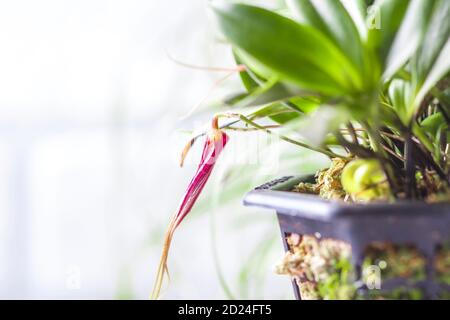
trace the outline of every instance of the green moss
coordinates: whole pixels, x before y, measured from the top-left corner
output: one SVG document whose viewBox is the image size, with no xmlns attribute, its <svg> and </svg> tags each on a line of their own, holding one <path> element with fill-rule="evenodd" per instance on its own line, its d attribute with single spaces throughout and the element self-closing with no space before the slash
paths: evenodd
<svg viewBox="0 0 450 320">
<path fill-rule="evenodd" d="M 436 273 L 436 277 L 438 280 L 440 282 L 447 285 L 450 285 L 450 241 L 448 241 L 440 248 L 439 248 L 435 257 L 434 264 Z"/>
<path fill-rule="evenodd" d="M 401 278 L 407 278 L 416 281 L 420 281 L 426 278 L 426 259 L 416 248 L 409 246 L 398 246 L 386 243 L 374 243 L 366 249 L 366 257 L 362 267 L 365 268 L 371 265 L 380 265 L 380 262 L 384 264 L 386 268 L 381 268 L 381 273 L 382 279 Z"/>
</svg>

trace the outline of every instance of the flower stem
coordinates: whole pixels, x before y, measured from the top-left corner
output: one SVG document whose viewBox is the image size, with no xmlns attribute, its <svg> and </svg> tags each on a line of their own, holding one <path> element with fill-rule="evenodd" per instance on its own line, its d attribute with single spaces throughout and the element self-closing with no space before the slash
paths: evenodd
<svg viewBox="0 0 450 320">
<path fill-rule="evenodd" d="M 266 127 L 258 124 L 251 120 L 241 114 L 235 113 L 227 113 L 223 114 L 217 114 L 216 117 L 232 118 L 236 118 L 249 125 L 257 129 L 265 132 L 271 134 L 278 136 L 282 140 L 295 145 L 317 152 L 321 153 L 331 158 L 346 158 L 345 156 L 339 155 L 331 151 L 320 148 L 314 147 L 304 143 L 274 132 Z"/>
</svg>

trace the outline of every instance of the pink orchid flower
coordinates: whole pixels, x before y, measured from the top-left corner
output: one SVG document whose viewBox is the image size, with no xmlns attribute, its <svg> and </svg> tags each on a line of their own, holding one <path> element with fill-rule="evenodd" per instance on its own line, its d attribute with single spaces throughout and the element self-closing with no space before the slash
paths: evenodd
<svg viewBox="0 0 450 320">
<path fill-rule="evenodd" d="M 160 295 L 161 289 L 165 274 L 168 274 L 167 262 L 168 254 L 173 236 L 176 229 L 191 210 L 204 187 L 213 169 L 217 159 L 226 144 L 228 140 L 228 136 L 218 128 L 218 119 L 214 117 L 212 124 L 212 128 L 207 134 L 200 162 L 196 172 L 189 184 L 175 215 L 172 218 L 165 235 L 163 249 L 157 274 L 156 279 L 150 299 L 157 299 Z M 195 140 L 191 140 L 183 151 L 180 165 L 182 166 L 184 159 Z"/>
</svg>

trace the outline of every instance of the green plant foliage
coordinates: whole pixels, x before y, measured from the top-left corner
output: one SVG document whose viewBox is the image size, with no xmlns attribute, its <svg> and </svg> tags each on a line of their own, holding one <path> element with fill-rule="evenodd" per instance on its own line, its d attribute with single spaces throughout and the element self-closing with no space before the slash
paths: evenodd
<svg viewBox="0 0 450 320">
<path fill-rule="evenodd" d="M 291 20 L 275 13 L 261 8 L 246 5 L 232 4 L 214 6 L 221 26 L 228 39 L 246 54 L 246 58 L 240 57 L 245 64 L 251 59 L 256 60 L 258 65 L 256 73 L 267 76 L 269 72 L 281 78 L 294 82 L 302 88 L 321 92 L 325 94 L 337 94 L 343 91 L 351 90 L 360 80 L 350 60 L 344 56 L 331 40 L 313 28 L 298 24 Z M 343 73 L 341 65 L 348 66 Z M 323 65 L 322 61 L 329 61 L 327 65 Z"/>
<path fill-rule="evenodd" d="M 318 170 L 315 183 L 297 185 L 296 191 L 318 195 L 326 199 L 345 201 L 397 201 L 401 200 L 450 201 L 450 18 L 450 0 L 357 0 L 351 1 L 329 0 L 286 0 L 285 4 L 280 0 L 271 9 L 235 2 L 231 3 L 212 1 L 212 10 L 225 39 L 231 47 L 239 72 L 244 92 L 238 92 L 224 102 L 223 107 L 216 115 L 220 120 L 220 129 L 245 132 L 255 130 L 276 136 L 293 146 L 311 150 L 329 158 L 330 168 Z M 336 299 L 357 297 L 353 283 L 347 286 L 350 272 L 344 259 L 334 259 L 325 281 L 318 281 L 309 273 L 300 284 L 300 289 L 306 297 Z M 241 169 L 229 172 L 221 195 L 222 201 L 228 201 L 251 189 L 257 170 Z M 393 274 L 405 274 L 410 264 L 418 268 L 412 276 L 418 279 L 423 275 L 421 261 L 417 255 L 401 252 L 411 259 L 397 265 L 388 263 Z M 422 293 L 400 288 L 393 292 L 368 294 L 375 298 L 420 298 Z M 306 164 L 300 159 L 304 153 L 294 153 L 289 170 L 294 174 L 307 168 L 316 170 L 315 163 Z M 254 263 L 250 261 L 241 273 L 241 279 L 249 279 Z M 438 264 L 445 269 L 447 259 L 444 254 Z M 262 252 L 255 260 L 264 262 L 265 256 Z M 194 133 L 193 141 L 205 132 Z M 247 296 L 248 290 L 240 288 L 242 295 Z M 374 257 L 366 263 L 375 263 Z M 393 257 L 399 252 L 391 250 Z M 291 155 L 283 154 L 283 159 Z"/>
<path fill-rule="evenodd" d="M 345 179 L 349 194 L 357 201 L 357 189 L 370 188 L 359 194 L 361 200 L 413 198 L 428 199 L 445 185 L 448 191 L 450 184 L 449 137 L 450 107 L 450 39 L 450 3 L 444 0 L 377 0 L 370 6 L 364 1 L 308 0 L 287 0 L 281 11 L 236 3 L 231 4 L 213 3 L 212 8 L 225 38 L 232 46 L 236 62 L 246 68 L 241 74 L 241 80 L 248 94 L 232 107 L 234 113 L 250 115 L 244 110 L 250 106 L 263 106 L 251 120 L 240 118 L 246 125 L 262 130 L 261 126 L 252 120 L 275 122 L 287 141 L 325 154 L 332 158 L 353 159 L 372 159 L 363 166 L 368 170 L 348 170 Z M 438 177 L 439 182 L 425 191 L 416 181 L 416 175 L 431 171 Z M 374 174 L 374 181 L 360 178 Z M 369 187 L 369 183 L 383 184 L 377 188 Z M 329 122 L 331 113 L 334 120 Z"/>
</svg>

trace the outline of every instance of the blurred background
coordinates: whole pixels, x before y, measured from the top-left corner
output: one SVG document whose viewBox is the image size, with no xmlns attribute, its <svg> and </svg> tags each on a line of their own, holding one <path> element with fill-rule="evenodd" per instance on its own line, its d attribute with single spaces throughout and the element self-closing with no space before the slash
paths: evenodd
<svg viewBox="0 0 450 320">
<path fill-rule="evenodd" d="M 123 1 L 101 0 L 51 0 L 31 1 L 0 1 L 0 298 L 146 299 L 151 290 L 161 251 L 163 234 L 199 159 L 201 142 L 192 150 L 186 168 L 178 168 L 178 155 L 191 130 L 209 119 L 207 105 L 239 87 L 238 76 L 233 76 L 209 94 L 211 87 L 224 75 L 180 66 L 167 56 L 195 65 L 226 67 L 234 66 L 230 51 L 215 29 L 205 0 L 133 0 Z M 273 267 L 284 253 L 274 213 L 242 207 L 242 196 L 257 185 L 282 175 L 312 172 L 326 161 L 253 133 L 232 138 L 195 209 L 176 232 L 168 263 L 172 278 L 162 298 L 175 299 L 269 298 L 288 299 L 293 298 L 289 279 L 274 274 Z M 184 119 L 190 109 L 206 97 L 204 117 Z"/>
</svg>

